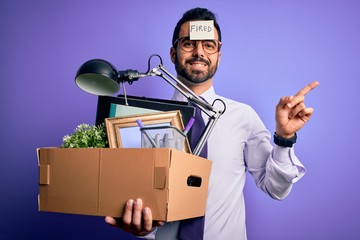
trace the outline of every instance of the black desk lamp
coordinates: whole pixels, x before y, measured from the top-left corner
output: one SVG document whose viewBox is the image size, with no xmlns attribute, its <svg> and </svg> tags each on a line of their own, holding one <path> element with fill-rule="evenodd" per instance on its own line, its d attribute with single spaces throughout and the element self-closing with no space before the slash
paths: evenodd
<svg viewBox="0 0 360 240">
<path fill-rule="evenodd" d="M 202 99 L 193 92 L 179 80 L 168 72 L 163 66 L 161 57 L 158 55 L 153 55 L 149 57 L 148 66 L 148 71 L 145 73 L 140 73 L 136 70 L 117 71 L 115 67 L 110 63 L 104 60 L 99 59 L 95 59 L 85 62 L 79 69 L 76 75 L 75 82 L 81 89 L 92 94 L 103 96 L 104 95 L 111 95 L 118 92 L 120 83 L 124 84 L 126 81 L 130 84 L 142 77 L 153 76 L 157 76 L 161 77 L 187 98 L 189 102 L 191 102 L 201 109 L 205 113 L 209 116 L 209 120 L 204 131 L 197 144 L 193 152 L 194 155 L 199 155 L 216 123 L 220 116 L 224 113 L 226 108 L 225 104 L 222 100 L 218 99 L 215 100 L 212 105 Z M 160 60 L 160 64 L 156 67 L 150 70 L 150 62 L 152 57 L 157 56 Z M 220 101 L 223 105 L 223 109 L 219 110 L 214 107 L 215 101 Z M 124 94 L 126 97 L 125 89 L 124 87 Z M 169 76 L 173 81 L 168 78 Z"/>
</svg>

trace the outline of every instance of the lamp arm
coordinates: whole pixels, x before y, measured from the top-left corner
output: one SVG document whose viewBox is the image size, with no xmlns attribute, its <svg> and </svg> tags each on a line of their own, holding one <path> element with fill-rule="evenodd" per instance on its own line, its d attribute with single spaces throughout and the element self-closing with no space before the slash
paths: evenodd
<svg viewBox="0 0 360 240">
<path fill-rule="evenodd" d="M 201 136 L 196 146 L 193 151 L 193 154 L 198 156 L 200 154 L 212 131 L 215 126 L 216 123 L 220 117 L 222 113 L 223 112 L 219 112 L 214 115 L 215 116 L 209 117 L 209 121 L 208 121 L 204 131 Z"/>
<path fill-rule="evenodd" d="M 183 83 L 169 72 L 165 68 L 162 64 L 160 64 L 150 72 L 150 75 L 154 75 L 162 77 L 165 80 L 183 95 L 187 98 L 188 101 L 194 103 L 198 107 L 205 113 L 210 117 L 220 111 L 215 109 L 212 105 L 208 103 L 198 96 L 189 88 Z M 164 73 L 173 80 L 174 81 L 172 81 L 166 77 L 163 73 Z M 162 72 L 158 71 L 161 70 Z"/>
<path fill-rule="evenodd" d="M 161 77 L 166 81 L 187 98 L 189 102 L 191 102 L 197 106 L 202 111 L 210 117 L 205 128 L 194 150 L 193 149 L 193 154 L 198 156 L 205 145 L 216 123 L 220 117 L 225 111 L 226 107 L 224 102 L 219 99 L 224 105 L 224 110 L 219 110 L 215 109 L 214 106 L 208 103 L 198 96 L 184 84 L 178 79 L 165 69 L 163 65 L 159 64 L 157 67 L 152 69 L 148 74 L 151 76 L 157 76 Z M 163 75 L 164 72 L 167 76 Z M 168 78 L 169 76 L 173 81 Z"/>
</svg>

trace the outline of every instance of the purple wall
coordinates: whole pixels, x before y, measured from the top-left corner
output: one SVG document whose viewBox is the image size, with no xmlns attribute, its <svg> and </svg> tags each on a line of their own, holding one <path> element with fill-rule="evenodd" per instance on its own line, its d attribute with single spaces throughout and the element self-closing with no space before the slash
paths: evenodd
<svg viewBox="0 0 360 240">
<path fill-rule="evenodd" d="M 280 202 L 271 199 L 255 187 L 253 180 L 249 177 L 246 190 L 248 236 L 250 240 L 263 239 L 360 239 L 359 179 L 360 159 L 357 140 L 360 136 L 358 96 L 360 86 L 360 2 L 356 0 L 240 1 L 160 1 L 118 0 L 96 1 L 41 1 L 1 0 L 0 5 L 0 78 L 1 148 L 0 185 L 0 239 L 127 239 L 121 231 L 107 226 L 101 217 L 95 217 L 37 212 L 37 160 L 35 151 L 36 147 L 59 146 L 63 135 L 72 131 L 80 123 L 94 123 L 97 98 L 78 89 L 73 80 L 78 67 L 87 60 L 94 58 L 102 58 L 111 62 L 119 69 L 135 68 L 145 72 L 148 58 L 153 53 L 161 54 L 165 66 L 174 73 L 173 67 L 169 59 L 169 51 L 173 27 L 184 11 L 196 6 L 207 7 L 217 13 L 223 33 L 223 52 L 221 64 L 215 80 L 215 85 L 218 93 L 253 106 L 270 130 L 274 132 L 274 107 L 281 95 L 295 94 L 301 87 L 314 80 L 319 80 L 322 85 L 307 96 L 307 104 L 316 108 L 313 118 L 299 134 L 299 140 L 296 146 L 297 154 L 308 169 L 307 175 L 296 185 L 288 198 Z M 166 98 L 170 96 L 172 91 L 168 84 L 158 78 L 148 78 L 127 88 L 129 94 L 135 95 Z"/>
</svg>

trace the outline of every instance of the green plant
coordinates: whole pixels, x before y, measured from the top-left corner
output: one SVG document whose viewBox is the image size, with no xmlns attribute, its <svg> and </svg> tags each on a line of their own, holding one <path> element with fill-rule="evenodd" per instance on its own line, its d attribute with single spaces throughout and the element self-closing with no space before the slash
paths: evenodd
<svg viewBox="0 0 360 240">
<path fill-rule="evenodd" d="M 63 148 L 104 148 L 109 146 L 108 141 L 106 129 L 106 127 L 104 123 L 101 124 L 97 126 L 92 126 L 88 124 L 81 124 L 76 127 L 75 132 L 69 135 L 65 135 L 63 138 L 63 142 L 61 146 Z"/>
</svg>

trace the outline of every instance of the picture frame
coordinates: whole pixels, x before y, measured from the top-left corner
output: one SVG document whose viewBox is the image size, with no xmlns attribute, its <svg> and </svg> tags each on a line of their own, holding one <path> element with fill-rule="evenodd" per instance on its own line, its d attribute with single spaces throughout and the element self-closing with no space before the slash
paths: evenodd
<svg viewBox="0 0 360 240">
<path fill-rule="evenodd" d="M 177 128 L 182 131 L 184 127 L 180 110 L 176 110 L 174 111 L 169 111 L 156 113 L 144 114 L 140 114 L 128 116 L 105 118 L 105 122 L 108 136 L 109 144 L 110 148 L 141 148 L 141 136 L 139 127 L 136 121 L 140 119 L 142 123 L 145 127 L 162 125 L 167 126 L 172 126 Z M 184 151 L 191 154 L 190 146 L 187 138 L 185 138 Z"/>
<path fill-rule="evenodd" d="M 123 95 L 119 95 L 115 97 L 113 96 L 99 96 L 98 101 L 96 113 L 96 117 L 95 126 L 105 122 L 105 118 L 118 117 L 128 115 L 129 111 L 122 111 L 126 108 L 133 108 L 138 109 L 131 112 L 131 114 L 145 114 L 145 112 L 150 113 L 150 111 L 154 112 L 158 112 L 173 111 L 180 110 L 182 118 L 183 123 L 187 123 L 193 117 L 195 113 L 195 108 L 191 106 L 186 102 L 182 102 L 178 101 L 150 98 L 127 95 L 126 97 Z M 187 136 L 191 136 L 191 129 L 190 131 Z"/>
</svg>

